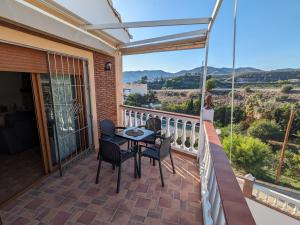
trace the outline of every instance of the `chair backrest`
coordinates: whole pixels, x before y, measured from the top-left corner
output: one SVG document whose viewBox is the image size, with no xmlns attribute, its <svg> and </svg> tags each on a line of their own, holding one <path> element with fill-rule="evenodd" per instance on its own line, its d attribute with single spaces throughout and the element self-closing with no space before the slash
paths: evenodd
<svg viewBox="0 0 300 225">
<path fill-rule="evenodd" d="M 101 140 L 100 147 L 100 156 L 102 160 L 108 162 L 113 163 L 118 165 L 120 161 L 120 146 L 110 141 L 106 140 Z"/>
<path fill-rule="evenodd" d="M 158 118 L 149 118 L 146 122 L 145 128 L 149 130 L 154 131 L 156 133 L 161 130 L 161 120 Z"/>
<path fill-rule="evenodd" d="M 112 137 L 116 136 L 115 135 L 115 126 L 113 122 L 113 121 L 106 119 L 100 121 L 100 127 L 101 135 L 106 135 Z"/>
<path fill-rule="evenodd" d="M 166 137 L 162 142 L 160 146 L 160 158 L 162 159 L 166 157 L 170 152 L 171 146 L 172 136 L 168 136 L 170 137 Z"/>
</svg>

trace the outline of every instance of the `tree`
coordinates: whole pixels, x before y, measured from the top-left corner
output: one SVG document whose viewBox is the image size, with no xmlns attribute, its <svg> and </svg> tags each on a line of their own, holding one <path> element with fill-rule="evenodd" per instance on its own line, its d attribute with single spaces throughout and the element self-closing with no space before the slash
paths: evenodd
<svg viewBox="0 0 300 225">
<path fill-rule="evenodd" d="M 286 156 L 285 163 L 283 169 L 283 174 L 287 176 L 291 177 L 297 180 L 300 180 L 300 154 L 298 153 L 294 153 L 288 150 L 286 152 Z"/>
<path fill-rule="evenodd" d="M 291 105 L 289 104 L 282 104 L 274 110 L 274 112 L 273 116 L 276 122 L 281 128 L 281 130 L 285 130 L 288 123 L 291 107 Z M 295 104 L 295 115 L 292 126 L 291 130 L 291 134 L 296 134 L 300 129 L 300 110 L 299 108 L 300 104 Z"/>
<path fill-rule="evenodd" d="M 147 103 L 145 96 L 142 95 L 137 93 L 135 93 L 128 95 L 128 96 L 125 102 L 125 105 L 134 106 L 140 106 Z"/>
<path fill-rule="evenodd" d="M 251 89 L 248 85 L 247 87 L 245 87 L 244 91 L 245 89 L 245 92 L 249 93 L 253 91 Z"/>
<path fill-rule="evenodd" d="M 266 165 L 268 165 L 268 161 L 272 158 L 272 154 L 270 149 L 268 145 L 259 140 L 259 139 L 247 136 L 237 135 L 233 135 L 232 150 L 232 162 L 235 167 L 243 170 L 247 173 L 252 173 L 254 176 L 259 177 L 263 176 L 265 173 Z M 223 140 L 224 149 L 227 155 L 229 155 L 230 145 L 230 137 L 225 137 Z"/>
<path fill-rule="evenodd" d="M 214 117 L 216 122 L 220 124 L 221 127 L 227 126 L 230 122 L 231 120 L 231 106 L 229 105 L 224 105 L 215 108 L 215 113 Z M 238 123 L 243 120 L 245 119 L 246 115 L 244 108 L 237 106 L 235 108 L 234 106 L 233 117 L 233 121 L 234 123 Z"/>
<path fill-rule="evenodd" d="M 252 136 L 253 137 L 258 138 L 264 142 L 266 142 L 269 140 L 281 140 L 283 136 L 283 134 L 278 124 L 277 125 L 275 121 L 265 120 L 267 119 L 261 119 L 263 120 L 258 120 L 252 123 L 249 128 L 248 131 L 248 135 Z"/>
<path fill-rule="evenodd" d="M 147 84 L 148 78 L 147 76 L 142 76 L 140 82 L 140 83 L 145 84 Z"/>
<path fill-rule="evenodd" d="M 216 88 L 217 84 L 216 79 L 212 78 L 206 81 L 206 89 L 207 91 L 211 91 L 212 89 Z"/>
<path fill-rule="evenodd" d="M 148 104 L 151 103 L 157 102 L 158 100 L 156 96 L 155 92 L 151 91 L 144 97 L 146 97 L 146 101 Z"/>
<path fill-rule="evenodd" d="M 286 94 L 290 93 L 290 92 L 293 88 L 293 86 L 291 85 L 286 85 L 281 88 L 281 92 Z"/>
</svg>

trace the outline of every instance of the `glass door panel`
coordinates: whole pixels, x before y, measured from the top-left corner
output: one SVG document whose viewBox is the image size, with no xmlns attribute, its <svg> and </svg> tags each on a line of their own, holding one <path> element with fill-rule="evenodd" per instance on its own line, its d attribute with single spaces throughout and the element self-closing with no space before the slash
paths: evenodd
<svg viewBox="0 0 300 225">
<path fill-rule="evenodd" d="M 82 60 L 69 57 L 52 54 L 49 53 L 48 57 L 49 63 L 50 73 L 40 75 L 47 119 L 48 130 L 51 147 L 51 154 L 53 166 L 58 164 L 61 169 L 89 150 L 93 148 L 92 131 L 90 117 L 87 117 L 90 113 L 89 94 L 87 93 L 88 89 L 88 82 L 86 71 L 86 62 Z"/>
</svg>

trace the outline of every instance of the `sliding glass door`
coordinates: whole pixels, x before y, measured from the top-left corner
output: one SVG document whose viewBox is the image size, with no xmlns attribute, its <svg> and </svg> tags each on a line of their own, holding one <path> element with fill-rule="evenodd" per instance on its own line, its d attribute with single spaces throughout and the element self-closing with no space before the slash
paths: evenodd
<svg viewBox="0 0 300 225">
<path fill-rule="evenodd" d="M 41 74 L 41 82 L 44 101 L 44 106 L 47 119 L 48 133 L 50 142 L 52 165 L 58 165 L 62 172 L 65 167 L 69 166 L 72 162 L 76 161 L 90 150 L 93 148 L 92 130 L 91 121 L 90 103 L 89 92 L 88 93 L 89 86 L 87 70 L 87 62 L 84 60 L 72 57 L 48 53 L 49 71 L 51 72 L 47 74 Z"/>
</svg>

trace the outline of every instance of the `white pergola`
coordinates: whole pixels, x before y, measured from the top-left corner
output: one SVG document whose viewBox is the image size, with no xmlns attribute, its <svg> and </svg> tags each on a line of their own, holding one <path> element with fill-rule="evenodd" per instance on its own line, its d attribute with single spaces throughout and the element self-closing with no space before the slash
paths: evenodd
<svg viewBox="0 0 300 225">
<path fill-rule="evenodd" d="M 176 19 L 170 20 L 144 21 L 136 22 L 126 22 L 102 24 L 85 25 L 83 28 L 88 31 L 95 30 L 118 29 L 138 28 L 149 27 L 173 26 L 190 25 L 207 25 L 207 28 L 198 30 L 157 37 L 121 44 L 117 47 L 122 55 L 144 54 L 146 53 L 159 52 L 183 50 L 205 48 L 205 59 L 202 83 L 201 108 L 200 112 L 203 111 L 205 95 L 208 60 L 209 40 L 211 30 L 216 19 L 223 0 L 216 0 L 216 2 L 211 17 L 199 18 Z M 234 0 L 234 29 L 233 52 L 233 62 L 232 69 L 233 67 L 232 82 L 232 93 L 231 126 L 231 147 L 232 145 L 232 136 L 233 108 L 235 67 L 235 46 L 236 26 L 236 22 L 237 0 Z M 203 129 L 202 117 L 203 113 L 200 113 L 200 137 L 203 136 L 201 133 Z M 231 160 L 231 152 L 230 154 L 230 162 Z"/>
</svg>

